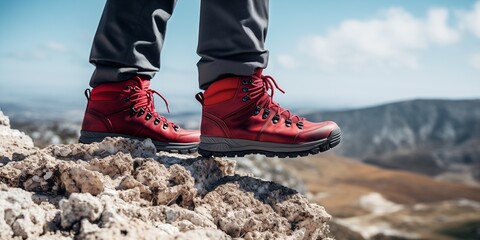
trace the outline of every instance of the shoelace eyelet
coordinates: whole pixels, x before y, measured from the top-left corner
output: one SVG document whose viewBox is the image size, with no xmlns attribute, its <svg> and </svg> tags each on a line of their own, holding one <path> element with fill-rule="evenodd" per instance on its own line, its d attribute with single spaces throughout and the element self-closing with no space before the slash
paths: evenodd
<svg viewBox="0 0 480 240">
<path fill-rule="evenodd" d="M 286 127 L 290 127 L 292 123 L 292 120 L 288 119 L 286 119 L 285 122 Z"/>
<path fill-rule="evenodd" d="M 242 84 L 247 85 L 248 84 L 248 80 L 247 79 L 243 79 L 245 80 L 242 80 Z"/>
<path fill-rule="evenodd" d="M 124 102 L 129 102 L 130 101 L 130 97 L 126 97 L 124 100 Z"/>
<path fill-rule="evenodd" d="M 255 110 L 253 114 L 255 116 L 259 114 L 261 110 L 261 107 L 260 106 L 256 106 Z"/>
<path fill-rule="evenodd" d="M 137 116 L 139 117 L 143 115 L 145 112 L 145 110 L 144 109 L 140 109 L 140 111 L 139 111 Z"/>
<path fill-rule="evenodd" d="M 147 120 L 147 121 L 151 119 L 153 115 L 149 112 L 150 113 L 147 113 L 146 117 L 145 115 L 145 120 Z"/>
<path fill-rule="evenodd" d="M 160 123 L 160 119 L 159 118 L 155 118 L 154 125 L 158 125 Z"/>
<path fill-rule="evenodd" d="M 247 88 L 243 88 L 242 91 L 244 92 L 248 92 L 249 89 Z"/>
<path fill-rule="evenodd" d="M 174 131 L 178 131 L 179 130 L 179 126 L 176 125 L 173 127 Z"/>
<path fill-rule="evenodd" d="M 263 115 L 262 114 L 262 119 L 267 119 L 269 115 L 270 111 L 271 110 L 265 109 Z"/>
<path fill-rule="evenodd" d="M 279 122 L 280 116 L 276 114 L 275 114 L 273 118 L 272 119 L 273 124 L 277 124 Z"/>
<path fill-rule="evenodd" d="M 164 123 L 162 127 L 165 131 L 168 127 L 168 123 Z"/>
<path fill-rule="evenodd" d="M 303 122 L 297 122 L 297 124 L 296 124 L 299 129 L 303 129 Z"/>
<path fill-rule="evenodd" d="M 244 102 L 248 101 L 248 100 L 251 98 L 247 95 L 243 97 L 242 100 Z"/>
<path fill-rule="evenodd" d="M 134 108 L 136 107 L 132 107 L 130 111 L 132 116 L 135 115 L 138 111 L 138 110 Z"/>
</svg>

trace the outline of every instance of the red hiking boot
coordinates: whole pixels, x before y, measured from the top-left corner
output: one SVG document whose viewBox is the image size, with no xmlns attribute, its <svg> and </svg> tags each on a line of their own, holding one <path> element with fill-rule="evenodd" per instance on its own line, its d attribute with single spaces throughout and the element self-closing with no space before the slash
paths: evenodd
<svg viewBox="0 0 480 240">
<path fill-rule="evenodd" d="M 305 156 L 309 154 L 316 154 L 327 150 L 339 144 L 341 135 L 340 129 L 336 123 L 329 121 L 316 123 L 310 122 L 303 118 L 292 114 L 289 110 L 284 109 L 278 104 L 273 101 L 274 87 L 283 92 L 271 76 L 263 76 L 260 69 L 255 75 L 243 77 L 228 77 L 211 84 L 204 94 L 200 93 L 195 96 L 203 104 L 201 130 L 201 139 L 198 152 L 205 157 L 214 156 L 244 156 L 245 154 L 258 153 L 268 156 L 289 157 Z"/>
<path fill-rule="evenodd" d="M 102 141 L 105 137 L 116 137 L 118 136 L 142 140 L 147 138 L 151 139 L 159 151 L 164 151 L 184 153 L 189 153 L 196 152 L 199 141 L 199 131 L 188 130 L 184 130 L 156 112 L 154 106 L 153 93 L 158 95 L 165 101 L 168 110 L 168 103 L 157 91 L 148 88 L 151 81 L 135 77 L 123 82 L 102 84 L 94 88 L 91 92 L 87 89 L 86 94 L 88 102 L 83 121 L 79 142 L 84 143 L 89 143 Z"/>
</svg>

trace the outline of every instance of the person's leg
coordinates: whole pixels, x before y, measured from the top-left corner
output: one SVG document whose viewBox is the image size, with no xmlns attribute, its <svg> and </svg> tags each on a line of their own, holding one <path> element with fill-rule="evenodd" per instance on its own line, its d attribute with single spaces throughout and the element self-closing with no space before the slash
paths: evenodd
<svg viewBox="0 0 480 240">
<path fill-rule="evenodd" d="M 262 71 L 267 65 L 268 52 L 264 48 L 268 19 L 268 0 L 235 0 L 231 1 L 213 0 L 203 0 L 201 9 L 200 32 L 198 47 L 198 53 L 201 57 L 198 66 L 200 88 L 206 89 L 205 94 L 200 93 L 195 97 L 203 104 L 202 111 L 201 136 L 198 151 L 204 156 L 241 156 L 252 153 L 260 153 L 268 156 L 293 157 L 319 153 L 335 146 L 340 142 L 340 129 L 335 123 L 330 121 L 315 123 L 293 114 L 272 100 L 274 88 L 279 89 L 273 77 L 262 75 Z"/>
<path fill-rule="evenodd" d="M 162 48 L 166 28 L 166 24 L 172 13 L 175 5 L 176 0 L 108 0 L 96 34 L 94 40 L 90 60 L 90 62 L 97 66 L 89 84 L 94 88 L 86 91 L 88 102 L 82 125 L 81 135 L 79 141 L 83 143 L 89 143 L 101 141 L 106 137 L 123 137 L 143 140 L 150 137 L 158 150 L 185 153 L 196 151 L 199 140 L 199 131 L 182 130 L 177 124 L 171 122 L 156 112 L 153 97 L 157 92 L 149 88 L 150 80 L 160 68 L 160 52 Z"/>
<path fill-rule="evenodd" d="M 199 84 L 201 89 L 206 89 L 208 85 L 216 80 L 226 76 L 240 75 L 244 76 L 253 74 L 257 69 L 267 67 L 268 53 L 264 46 L 268 24 L 268 0 L 235 0 L 231 1 L 219 0 L 203 0 L 201 3 L 199 36 L 197 52 L 201 58 L 197 65 L 199 74 Z"/>
<path fill-rule="evenodd" d="M 90 84 L 93 88 L 102 83 L 124 81 L 135 76 L 142 75 L 151 80 L 160 67 L 160 53 L 162 48 L 165 35 L 167 21 L 172 14 L 177 0 L 107 0 L 104 11 L 96 32 L 91 50 L 90 61 L 96 68 L 90 81 Z"/>
</svg>

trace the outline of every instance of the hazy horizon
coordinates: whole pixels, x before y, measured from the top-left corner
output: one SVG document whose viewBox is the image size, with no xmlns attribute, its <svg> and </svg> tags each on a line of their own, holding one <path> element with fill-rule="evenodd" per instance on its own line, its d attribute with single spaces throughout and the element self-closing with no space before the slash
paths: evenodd
<svg viewBox="0 0 480 240">
<path fill-rule="evenodd" d="M 13 102 L 4 102 L 0 101 L 0 110 L 13 121 L 18 122 L 23 122 L 33 120 L 60 121 L 66 120 L 70 122 L 81 122 L 86 105 L 81 103 L 76 103 L 73 107 L 72 105 L 56 103 L 56 105 L 42 104 L 37 103 L 33 104 Z M 362 110 L 370 108 L 381 107 L 381 106 L 411 101 L 478 101 L 480 98 L 451 99 L 445 98 L 418 98 L 414 99 L 407 99 L 396 101 L 392 101 L 362 106 L 351 107 L 347 106 L 343 107 L 331 107 L 319 108 L 313 107 L 289 106 L 291 111 L 295 114 L 301 114 L 299 115 L 310 114 L 347 111 L 354 110 Z M 200 116 L 201 112 L 201 106 L 197 103 L 198 106 L 190 109 L 176 109 L 168 113 L 164 107 L 157 107 L 157 111 L 171 120 L 173 119 L 182 118 L 181 121 L 185 121 L 193 116 Z M 164 102 L 157 99 L 156 102 L 156 106 Z"/>
</svg>

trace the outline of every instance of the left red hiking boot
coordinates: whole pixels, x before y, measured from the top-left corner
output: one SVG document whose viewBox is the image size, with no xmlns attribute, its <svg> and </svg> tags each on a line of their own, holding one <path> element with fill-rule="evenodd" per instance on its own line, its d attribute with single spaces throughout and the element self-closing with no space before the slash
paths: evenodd
<svg viewBox="0 0 480 240">
<path fill-rule="evenodd" d="M 327 150 L 339 144 L 341 135 L 340 129 L 336 123 L 329 121 L 314 123 L 293 114 L 273 101 L 274 87 L 283 92 L 271 76 L 263 76 L 260 69 L 255 75 L 243 77 L 228 77 L 212 83 L 204 93 L 200 93 L 195 96 L 203 104 L 200 142 L 198 152 L 205 157 L 214 156 L 244 156 L 245 154 L 258 153 L 268 156 L 289 157 L 305 156 L 309 154 L 316 154 Z"/>
<path fill-rule="evenodd" d="M 84 143 L 89 143 L 101 141 L 106 137 L 114 137 L 118 136 L 142 140 L 150 138 L 159 151 L 164 151 L 184 153 L 189 153 L 196 152 L 199 141 L 199 130 L 184 130 L 157 113 L 154 106 L 153 94 L 157 94 L 166 102 L 166 100 L 157 92 L 149 88 L 149 80 L 139 77 L 135 77 L 124 82 L 112 83 L 104 83 L 92 89 L 91 93 L 87 89 L 86 94 L 88 101 L 87 107 L 83 121 L 79 142 Z"/>
</svg>

